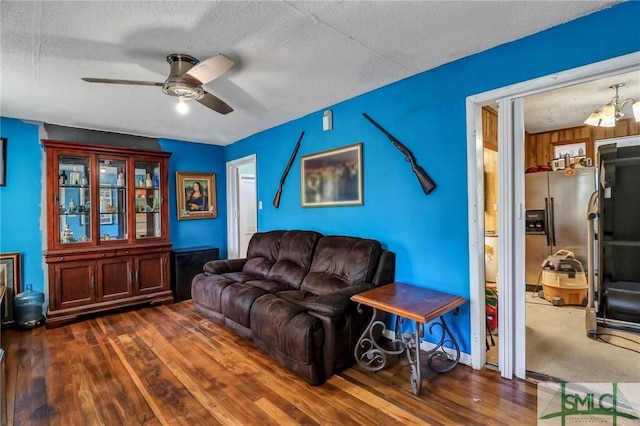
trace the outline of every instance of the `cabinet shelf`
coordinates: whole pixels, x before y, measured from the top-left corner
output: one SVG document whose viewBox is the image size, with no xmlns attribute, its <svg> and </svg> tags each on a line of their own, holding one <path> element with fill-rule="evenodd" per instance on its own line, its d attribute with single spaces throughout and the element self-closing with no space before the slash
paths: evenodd
<svg viewBox="0 0 640 426">
<path fill-rule="evenodd" d="M 66 184 L 59 184 L 59 187 L 62 188 L 80 188 L 89 189 L 90 187 L 90 185 L 84 185 Z"/>
</svg>

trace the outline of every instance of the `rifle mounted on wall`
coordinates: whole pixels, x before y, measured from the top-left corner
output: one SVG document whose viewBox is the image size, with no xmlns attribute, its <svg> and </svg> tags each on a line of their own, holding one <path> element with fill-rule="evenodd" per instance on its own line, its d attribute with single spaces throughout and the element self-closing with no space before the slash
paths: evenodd
<svg viewBox="0 0 640 426">
<path fill-rule="evenodd" d="M 278 189 L 276 193 L 273 201 L 273 205 L 277 208 L 279 207 L 283 186 L 290 169 L 291 168 L 301 144 L 301 141 L 304 135 L 304 131 L 303 130 L 296 144 L 284 171 L 281 177 Z"/>
<path fill-rule="evenodd" d="M 398 150 L 404 154 L 407 162 L 411 163 L 411 167 L 419 182 L 425 194 L 428 194 L 433 191 L 436 187 L 435 183 L 423 168 L 417 164 L 415 158 L 409 149 L 400 142 L 370 117 L 365 113 L 361 114 L 386 136 Z"/>
</svg>

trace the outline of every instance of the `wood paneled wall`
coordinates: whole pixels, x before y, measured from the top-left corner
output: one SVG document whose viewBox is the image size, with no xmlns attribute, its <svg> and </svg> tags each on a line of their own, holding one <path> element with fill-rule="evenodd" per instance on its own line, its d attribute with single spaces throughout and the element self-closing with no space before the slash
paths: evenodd
<svg viewBox="0 0 640 426">
<path fill-rule="evenodd" d="M 497 210 L 498 198 L 498 121 L 497 112 L 487 107 L 483 107 L 482 116 L 483 122 L 482 126 L 483 132 L 484 158 L 484 178 L 485 210 L 484 214 L 485 218 L 485 230 L 497 231 L 498 221 L 498 212 Z"/>
<path fill-rule="evenodd" d="M 620 120 L 614 128 L 605 128 L 589 126 L 583 126 L 533 134 L 525 133 L 525 169 L 531 167 L 538 165 L 547 165 L 550 160 L 554 159 L 554 147 L 558 145 L 568 144 L 582 142 L 586 142 L 586 156 L 595 160 L 594 144 L 596 140 L 631 136 L 640 134 L 640 126 L 632 119 Z"/>
<path fill-rule="evenodd" d="M 496 111 L 488 107 L 483 107 L 482 112 L 482 119 L 483 139 L 484 147 L 492 150 L 497 151 L 498 147 L 498 117 Z"/>
</svg>

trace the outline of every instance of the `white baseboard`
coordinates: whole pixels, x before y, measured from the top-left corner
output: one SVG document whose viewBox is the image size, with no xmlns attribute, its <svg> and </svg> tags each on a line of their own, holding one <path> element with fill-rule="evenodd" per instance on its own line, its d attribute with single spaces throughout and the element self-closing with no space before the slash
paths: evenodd
<svg viewBox="0 0 640 426">
<path fill-rule="evenodd" d="M 471 355 L 463 352 L 460 354 L 460 358 L 459 362 L 466 365 L 471 366 Z M 436 344 L 422 340 L 420 345 L 420 349 L 426 352 L 434 348 Z M 395 333 L 391 330 L 385 329 L 382 334 L 383 336 L 391 341 L 395 338 Z M 444 347 L 444 351 L 451 356 L 455 356 L 455 351 L 452 349 Z"/>
</svg>

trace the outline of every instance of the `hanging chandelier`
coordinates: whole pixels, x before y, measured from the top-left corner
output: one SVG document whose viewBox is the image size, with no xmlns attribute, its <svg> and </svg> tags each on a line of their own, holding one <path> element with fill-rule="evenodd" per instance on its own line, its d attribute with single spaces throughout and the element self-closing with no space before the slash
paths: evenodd
<svg viewBox="0 0 640 426">
<path fill-rule="evenodd" d="M 624 83 L 620 83 L 609 86 L 610 89 L 615 89 L 615 95 L 610 102 L 600 107 L 589 116 L 584 122 L 584 124 L 601 127 L 615 127 L 617 121 L 624 116 L 624 112 L 622 110 L 627 104 L 631 104 L 634 117 L 636 122 L 640 122 L 640 100 L 636 100 L 632 98 L 628 98 L 623 101 L 620 100 L 621 97 L 618 92 L 620 87 L 624 87 Z"/>
</svg>

